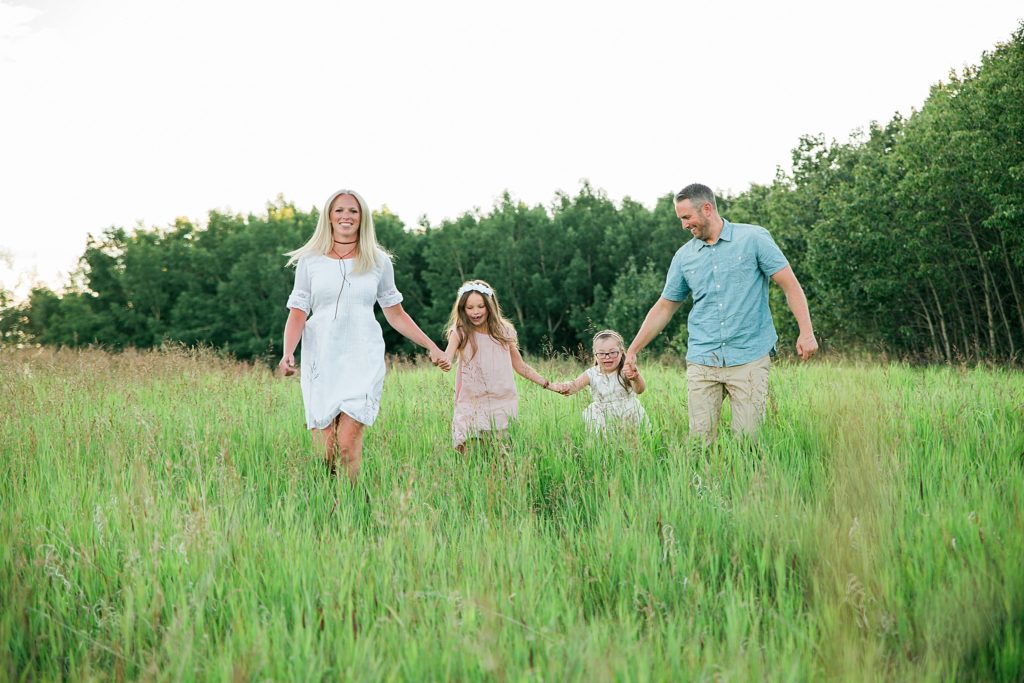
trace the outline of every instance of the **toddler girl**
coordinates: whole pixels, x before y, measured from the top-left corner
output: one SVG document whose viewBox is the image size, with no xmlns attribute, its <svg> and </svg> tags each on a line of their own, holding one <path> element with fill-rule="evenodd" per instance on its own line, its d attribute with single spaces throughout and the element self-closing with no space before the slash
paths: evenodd
<svg viewBox="0 0 1024 683">
<path fill-rule="evenodd" d="M 623 372 L 625 357 L 624 341 L 621 335 L 612 330 L 603 330 L 593 337 L 594 365 L 573 381 L 552 385 L 552 389 L 564 395 L 572 395 L 588 385 L 591 390 L 592 400 L 583 413 L 584 421 L 590 431 L 599 432 L 618 426 L 649 427 L 649 420 L 637 396 L 645 391 L 646 385 L 638 370 L 632 379 L 626 378 Z"/>
<path fill-rule="evenodd" d="M 503 437 L 510 421 L 518 417 L 518 398 L 513 371 L 544 388 L 552 385 L 524 361 L 518 349 L 516 332 L 512 325 L 503 315 L 494 289 L 483 280 L 470 280 L 460 287 L 447 325 L 448 343 L 445 354 L 449 362 L 458 361 L 452 429 L 453 447 L 463 454 L 467 440 L 489 436 Z"/>
</svg>

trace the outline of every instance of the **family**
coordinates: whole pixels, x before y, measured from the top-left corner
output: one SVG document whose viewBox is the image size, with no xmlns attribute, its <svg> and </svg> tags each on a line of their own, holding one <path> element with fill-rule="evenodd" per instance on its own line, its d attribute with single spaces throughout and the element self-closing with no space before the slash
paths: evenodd
<svg viewBox="0 0 1024 683">
<path fill-rule="evenodd" d="M 310 241 L 287 255 L 296 268 L 294 287 L 287 301 L 288 314 L 279 371 L 286 376 L 296 373 L 295 351 L 301 340 L 303 362 L 299 373 L 307 425 L 328 468 L 334 473 L 339 463 L 352 482 L 359 476 L 364 428 L 373 424 L 378 414 L 385 375 L 385 351 L 381 328 L 374 315 L 375 302 L 392 328 L 428 351 L 432 364 L 447 372 L 457 363 L 452 432 L 453 447 L 462 454 L 470 440 L 501 436 L 519 413 L 514 373 L 546 389 L 568 396 L 589 386 L 592 400 L 582 416 L 589 430 L 598 432 L 621 427 L 644 429 L 650 424 L 638 397 L 647 387 L 637 365 L 637 356 L 665 327 L 688 296 L 694 299 L 688 318 L 687 386 L 690 433 L 708 443 L 714 441 L 724 396 L 729 395 L 734 433 L 753 437 L 765 416 L 769 372 L 777 338 L 768 304 L 768 280 L 778 283 L 800 328 L 795 351 L 805 361 L 818 350 L 804 293 L 789 263 L 764 227 L 729 222 L 719 215 L 714 193 L 705 185 L 690 184 L 675 195 L 675 213 L 692 238 L 677 250 L 670 264 L 664 288 L 628 347 L 619 332 L 604 329 L 593 337 L 594 365 L 571 381 L 552 383 L 524 361 L 518 348 L 516 330 L 503 315 L 495 289 L 482 279 L 465 282 L 457 291 L 447 328 L 447 346 L 442 352 L 402 307 L 390 255 L 377 244 L 371 212 L 361 195 L 351 190 L 340 190 L 329 196 Z"/>
</svg>

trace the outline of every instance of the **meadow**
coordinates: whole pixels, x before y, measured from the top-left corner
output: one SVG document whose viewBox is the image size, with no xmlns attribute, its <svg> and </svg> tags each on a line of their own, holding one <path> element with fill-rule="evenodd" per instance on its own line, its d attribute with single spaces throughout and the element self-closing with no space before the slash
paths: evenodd
<svg viewBox="0 0 1024 683">
<path fill-rule="evenodd" d="M 360 485 L 328 476 L 308 444 L 298 382 L 206 353 L 175 349 L 143 353 L 28 349 L 0 353 L 0 635 L 0 677 L 9 680 L 794 680 L 1024 680 L 1024 374 L 1000 368 L 928 367 L 846 361 L 778 364 L 772 373 L 768 420 L 756 446 L 724 436 L 707 451 L 687 441 L 685 375 L 678 365 L 643 364 L 649 388 L 642 399 L 656 429 L 650 435 L 602 440 L 586 435 L 580 418 L 587 396 L 566 398 L 520 383 L 521 417 L 507 445 L 473 449 L 463 457 L 450 449 L 449 431 L 453 377 L 428 366 L 394 365 L 388 375 L 380 418 L 367 435 Z M 535 362 L 550 378 L 569 379 L 583 366 L 565 359 Z"/>
</svg>

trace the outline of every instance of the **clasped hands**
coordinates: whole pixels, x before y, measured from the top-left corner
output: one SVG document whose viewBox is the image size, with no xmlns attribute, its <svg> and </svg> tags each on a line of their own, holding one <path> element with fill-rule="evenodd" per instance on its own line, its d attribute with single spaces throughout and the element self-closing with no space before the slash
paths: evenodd
<svg viewBox="0 0 1024 683">
<path fill-rule="evenodd" d="M 429 356 L 432 363 L 443 371 L 448 372 L 451 368 L 451 363 L 446 355 L 436 346 L 433 348 L 429 349 Z"/>
</svg>

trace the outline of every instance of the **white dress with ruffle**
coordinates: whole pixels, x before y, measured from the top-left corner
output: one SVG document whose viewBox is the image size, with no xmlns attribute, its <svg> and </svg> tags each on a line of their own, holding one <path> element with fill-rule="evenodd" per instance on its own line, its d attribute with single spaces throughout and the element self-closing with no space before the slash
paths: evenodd
<svg viewBox="0 0 1024 683">
<path fill-rule="evenodd" d="M 617 427 L 630 427 L 635 429 L 639 426 L 648 427 L 650 424 L 647 415 L 636 394 L 625 389 L 619 381 L 617 374 L 605 374 L 595 365 L 587 370 L 592 397 L 592 401 L 583 412 L 584 422 L 590 431 L 598 432 Z"/>
<path fill-rule="evenodd" d="M 287 303 L 288 308 L 301 310 L 309 314 L 302 334 L 300 374 L 307 428 L 325 429 L 342 412 L 365 425 L 372 425 L 378 415 L 385 374 L 385 348 L 381 328 L 374 315 L 374 302 L 385 308 L 399 304 L 404 298 L 395 285 L 393 265 L 386 254 L 379 252 L 376 267 L 366 273 L 354 273 L 355 259 L 338 260 L 322 255 L 307 255 L 298 260 L 294 287 Z"/>
</svg>

